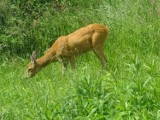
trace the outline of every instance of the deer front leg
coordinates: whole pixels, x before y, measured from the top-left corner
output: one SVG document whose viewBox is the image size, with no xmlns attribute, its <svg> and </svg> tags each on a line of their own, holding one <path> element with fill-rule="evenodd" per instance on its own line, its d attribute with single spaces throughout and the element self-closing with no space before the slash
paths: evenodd
<svg viewBox="0 0 160 120">
<path fill-rule="evenodd" d="M 66 70 L 68 65 L 68 61 L 66 59 L 62 59 L 62 74 L 63 76 Z"/>
<path fill-rule="evenodd" d="M 68 64 L 68 60 L 64 58 L 61 56 L 56 56 L 59 63 L 61 63 L 62 67 L 61 68 L 62 74 L 63 76 L 67 68 Z"/>
<path fill-rule="evenodd" d="M 76 67 L 75 63 L 76 65 L 75 56 L 73 56 L 69 58 L 70 66 L 71 64 L 72 69 L 75 69 Z"/>
</svg>

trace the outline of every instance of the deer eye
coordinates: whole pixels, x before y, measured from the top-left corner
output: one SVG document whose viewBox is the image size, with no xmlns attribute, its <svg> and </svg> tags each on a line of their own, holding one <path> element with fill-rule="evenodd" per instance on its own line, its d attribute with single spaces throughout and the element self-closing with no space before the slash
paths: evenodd
<svg viewBox="0 0 160 120">
<path fill-rule="evenodd" d="M 30 68 L 29 67 L 28 72 L 31 72 L 32 69 Z"/>
</svg>

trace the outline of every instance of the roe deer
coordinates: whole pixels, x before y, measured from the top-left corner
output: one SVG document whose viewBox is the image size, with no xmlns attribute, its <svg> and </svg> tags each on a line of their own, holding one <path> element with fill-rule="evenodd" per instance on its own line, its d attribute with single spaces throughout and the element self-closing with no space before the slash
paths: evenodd
<svg viewBox="0 0 160 120">
<path fill-rule="evenodd" d="M 92 51 L 94 52 L 101 62 L 102 66 L 102 68 L 105 68 L 107 64 L 107 60 L 104 54 L 104 42 L 108 34 L 108 28 L 105 26 L 100 24 L 94 23 L 96 24 L 91 24 L 85 27 L 83 27 L 76 31 L 66 36 L 62 36 L 57 39 L 51 47 L 43 56 L 38 59 L 36 59 L 36 52 L 33 52 L 31 56 L 31 61 L 28 65 L 26 73 L 26 78 L 28 78 L 32 77 L 43 68 L 50 63 L 53 62 L 59 61 L 62 62 L 62 66 L 64 70 L 67 66 L 68 62 L 70 63 L 72 68 L 75 68 L 75 57 L 81 53 L 82 53 L 93 50 Z"/>
</svg>

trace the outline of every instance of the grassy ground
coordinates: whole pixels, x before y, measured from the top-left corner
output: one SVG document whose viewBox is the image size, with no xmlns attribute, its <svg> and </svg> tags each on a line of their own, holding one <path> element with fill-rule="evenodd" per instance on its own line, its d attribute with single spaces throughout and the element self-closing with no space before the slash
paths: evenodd
<svg viewBox="0 0 160 120">
<path fill-rule="evenodd" d="M 110 28 L 110 33 L 105 46 L 105 52 L 109 62 L 109 69 L 105 71 L 100 70 L 100 63 L 93 53 L 85 54 L 77 58 L 77 67 L 76 71 L 71 71 L 70 67 L 64 76 L 61 75 L 61 65 L 58 63 L 53 64 L 44 69 L 33 78 L 29 80 L 24 79 L 24 74 L 28 60 L 18 57 L 8 60 L 3 57 L 3 62 L 0 63 L 0 118 L 6 120 L 29 120 L 31 119 L 38 120 L 42 119 L 47 120 L 55 119 L 56 120 L 70 120 L 74 119 L 79 120 L 154 120 L 160 120 L 160 50 L 160 33 L 159 28 L 160 24 L 159 17 L 159 2 L 146 0 L 138 1 L 116 1 L 112 2 L 108 0 L 99 6 L 99 8 L 89 11 L 90 8 L 82 11 L 76 16 L 78 17 L 83 16 L 87 25 L 90 22 L 97 22 L 105 24 Z M 69 28 L 62 28 L 62 33 L 64 29 L 68 33 L 79 27 L 78 21 L 74 14 L 70 14 L 70 16 L 62 16 L 71 20 L 76 20 L 73 23 L 73 29 Z M 60 21 L 57 25 L 61 25 L 62 19 Z M 46 18 L 42 18 L 44 21 Z"/>
<path fill-rule="evenodd" d="M 159 70 L 160 62 L 158 57 L 137 55 L 133 56 L 129 56 L 125 59 L 114 60 L 110 59 L 110 66 L 113 66 L 107 71 L 100 71 L 99 63 L 98 59 L 94 58 L 94 54 L 88 54 L 91 56 L 87 59 L 85 55 L 79 58 L 78 59 L 78 68 L 74 73 L 70 68 L 64 76 L 61 75 L 60 64 L 54 64 L 49 66 L 38 74 L 35 78 L 28 80 L 24 79 L 24 74 L 26 62 L 22 60 L 17 58 L 16 61 L 10 62 L 5 62 L 1 64 L 0 75 L 1 87 L 0 91 L 1 95 L 0 103 L 1 119 L 62 119 L 76 119 L 80 120 L 85 119 L 116 119 L 141 119 L 148 120 L 152 119 L 155 120 L 160 118 L 160 79 Z M 120 58 L 117 55 L 116 59 Z"/>
</svg>

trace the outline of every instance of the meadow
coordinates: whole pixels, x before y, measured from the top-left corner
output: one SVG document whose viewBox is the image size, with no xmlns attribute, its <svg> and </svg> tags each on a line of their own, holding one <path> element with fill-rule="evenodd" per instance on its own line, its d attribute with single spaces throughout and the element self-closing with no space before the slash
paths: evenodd
<svg viewBox="0 0 160 120">
<path fill-rule="evenodd" d="M 38 0 L 33 2 L 31 0 L 25 1 L 6 1 L 0 2 L 1 23 L 0 34 L 0 115 L 0 120 L 160 120 L 160 32 L 159 28 L 160 24 L 160 2 L 157 0 L 97 0 L 82 0 L 76 1 L 72 0 L 68 1 L 64 0 L 47 0 L 46 2 Z M 109 61 L 108 70 L 101 70 L 101 66 L 99 61 L 92 52 L 77 57 L 76 71 L 74 71 L 69 67 L 67 71 L 63 76 L 61 73 L 61 64 L 57 63 L 51 64 L 41 71 L 35 77 L 27 80 L 23 77 L 28 63 L 30 61 L 29 56 L 34 49 L 38 52 L 38 57 L 42 56 L 45 50 L 47 50 L 59 36 L 68 34 L 90 23 L 100 23 L 106 25 L 110 29 L 109 34 L 105 44 L 105 53 Z"/>
</svg>

